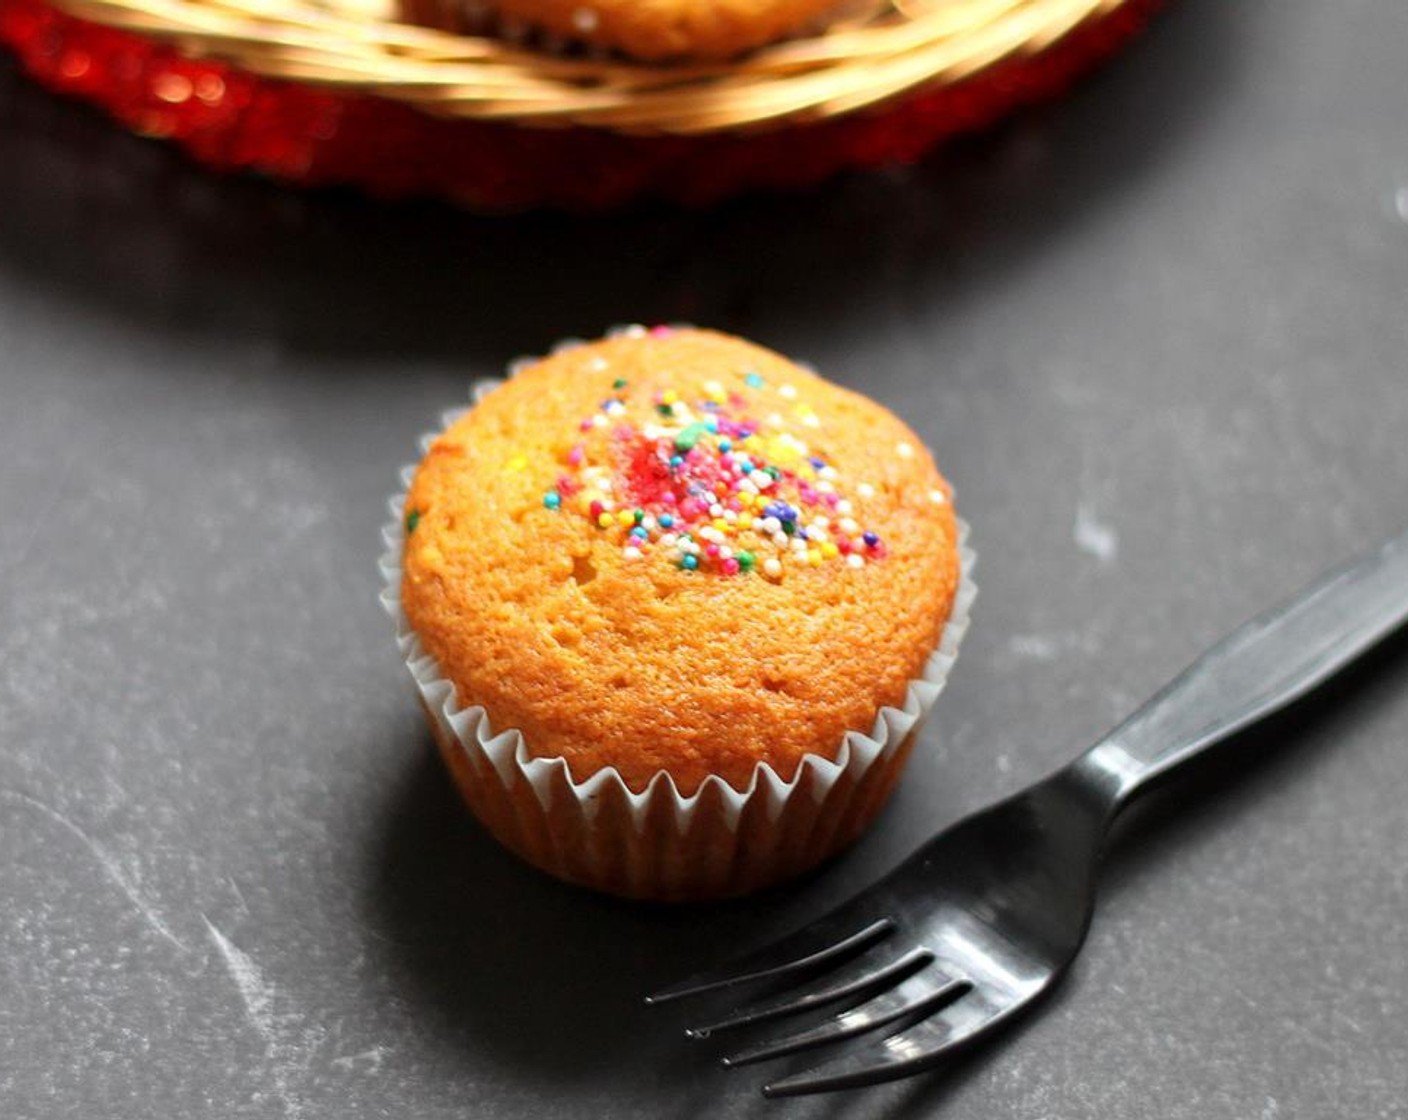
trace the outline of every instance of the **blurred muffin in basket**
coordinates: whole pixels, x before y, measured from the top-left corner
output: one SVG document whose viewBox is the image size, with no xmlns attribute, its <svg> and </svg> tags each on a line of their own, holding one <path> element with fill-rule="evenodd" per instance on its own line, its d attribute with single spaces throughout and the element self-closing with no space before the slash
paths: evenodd
<svg viewBox="0 0 1408 1120">
<path fill-rule="evenodd" d="M 514 39 L 535 32 L 558 44 L 577 44 L 614 51 L 644 61 L 729 58 L 795 34 L 824 26 L 827 20 L 856 9 L 858 0 L 403 0 L 405 14 L 412 20 L 466 32 L 496 31 Z M 873 8 L 877 0 L 865 0 Z"/>
</svg>

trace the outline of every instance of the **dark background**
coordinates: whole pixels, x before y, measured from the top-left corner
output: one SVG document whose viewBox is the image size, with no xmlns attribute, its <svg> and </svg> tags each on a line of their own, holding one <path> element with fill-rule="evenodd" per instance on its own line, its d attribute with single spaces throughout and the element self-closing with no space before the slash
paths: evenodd
<svg viewBox="0 0 1408 1120">
<path fill-rule="evenodd" d="M 640 1009 L 643 992 L 784 928 L 870 880 L 941 824 L 1035 778 L 1093 739 L 1234 623 L 1408 522 L 1408 5 L 1384 1 L 1178 0 L 1140 42 L 1069 97 L 904 172 L 849 178 L 802 197 L 748 199 L 704 213 L 654 209 L 597 221 L 548 215 L 485 221 L 433 204 L 389 206 L 207 177 L 170 150 L 124 136 L 90 111 L 51 99 L 0 63 L 0 1114 L 8 1118 L 723 1117 L 1251 1119 L 1408 1116 L 1408 644 L 1399 642 L 1323 700 L 1235 748 L 1234 761 L 1174 790 L 1131 827 L 1112 864 L 1091 940 L 1067 985 L 1028 1027 L 948 1074 L 841 1097 L 767 1104 L 755 1094 L 768 1070 L 719 1071 L 714 1049 L 679 1038 L 680 1013 Z M 434 756 L 376 596 L 378 531 L 397 471 L 439 413 L 512 356 L 622 321 L 673 318 L 731 329 L 804 359 L 904 413 L 953 479 L 981 557 L 974 629 L 900 794 L 857 849 L 801 885 L 742 904 L 682 911 L 627 905 L 554 884 L 499 851 L 461 809 Z"/>
</svg>

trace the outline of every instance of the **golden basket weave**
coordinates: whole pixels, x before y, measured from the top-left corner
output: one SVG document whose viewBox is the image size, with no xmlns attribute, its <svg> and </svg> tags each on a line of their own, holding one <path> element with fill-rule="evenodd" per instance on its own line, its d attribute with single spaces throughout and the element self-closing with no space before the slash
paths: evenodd
<svg viewBox="0 0 1408 1120">
<path fill-rule="evenodd" d="M 534 49 L 491 36 L 458 34 L 404 23 L 393 0 L 55 0 L 53 6 L 80 19 L 171 43 L 185 56 L 225 61 L 256 75 L 392 99 L 442 117 L 530 126 L 573 126 L 640 135 L 699 135 L 745 131 L 832 119 L 926 88 L 961 82 L 1006 60 L 1039 54 L 1083 26 L 1108 16 L 1131 0 L 878 0 L 822 33 L 787 41 L 730 62 L 655 64 Z"/>
</svg>

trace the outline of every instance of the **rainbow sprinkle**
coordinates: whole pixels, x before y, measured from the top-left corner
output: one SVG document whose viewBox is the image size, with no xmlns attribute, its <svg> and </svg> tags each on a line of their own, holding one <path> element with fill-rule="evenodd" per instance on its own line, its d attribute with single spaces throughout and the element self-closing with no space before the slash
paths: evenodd
<svg viewBox="0 0 1408 1120">
<path fill-rule="evenodd" d="M 796 430 L 820 426 L 815 412 L 788 383 L 771 388 L 758 372 L 744 369 L 725 379 L 705 383 L 702 399 L 685 401 L 672 389 L 635 400 L 625 378 L 610 379 L 598 409 L 579 423 L 581 433 L 603 432 L 609 439 L 575 444 L 564 454 L 555 484 L 541 496 L 545 510 L 580 515 L 620 544 L 623 558 L 632 562 L 659 554 L 680 569 L 730 577 L 753 573 L 776 582 L 790 569 L 837 564 L 859 569 L 887 555 L 882 537 L 858 523 L 853 502 L 842 494 L 839 472 L 809 446 Z M 875 487 L 861 483 L 856 494 L 873 497 Z M 594 460 L 591 450 L 604 445 L 607 453 Z"/>
</svg>

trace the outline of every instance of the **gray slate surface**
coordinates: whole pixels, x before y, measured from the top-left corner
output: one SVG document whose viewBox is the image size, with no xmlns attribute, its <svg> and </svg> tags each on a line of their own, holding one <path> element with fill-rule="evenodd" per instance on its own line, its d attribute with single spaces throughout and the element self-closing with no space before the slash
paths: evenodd
<svg viewBox="0 0 1408 1120">
<path fill-rule="evenodd" d="M 1196 1120 L 1408 1116 L 1408 649 L 1402 641 L 1329 697 L 1242 746 L 1234 762 L 1173 791 L 1126 831 L 1085 956 L 1051 1006 L 1007 1041 L 943 1076 L 836 1098 L 769 1104 L 755 1096 L 762 1072 L 724 1073 L 676 1035 L 678 1016 L 640 1011 L 640 993 L 814 913 L 874 877 L 942 823 L 1040 775 L 1097 735 L 1235 622 L 1408 521 L 1408 7 L 1398 3 L 1180 0 L 1137 46 L 1068 99 L 905 173 L 849 179 L 801 198 L 747 200 L 711 212 L 483 221 L 430 205 L 381 207 L 343 196 L 298 197 L 259 183 L 219 181 L 0 70 L 0 907 L 0 1116 L 30 1118 L 708 1117 Z M 461 810 L 430 749 L 374 593 L 382 504 L 419 431 L 510 356 L 620 321 L 681 318 L 737 330 L 803 358 L 903 411 L 938 454 L 975 529 L 983 591 L 960 665 L 900 795 L 857 849 L 806 883 L 745 904 L 683 912 L 629 906 L 558 886 L 502 855 Z"/>
</svg>

